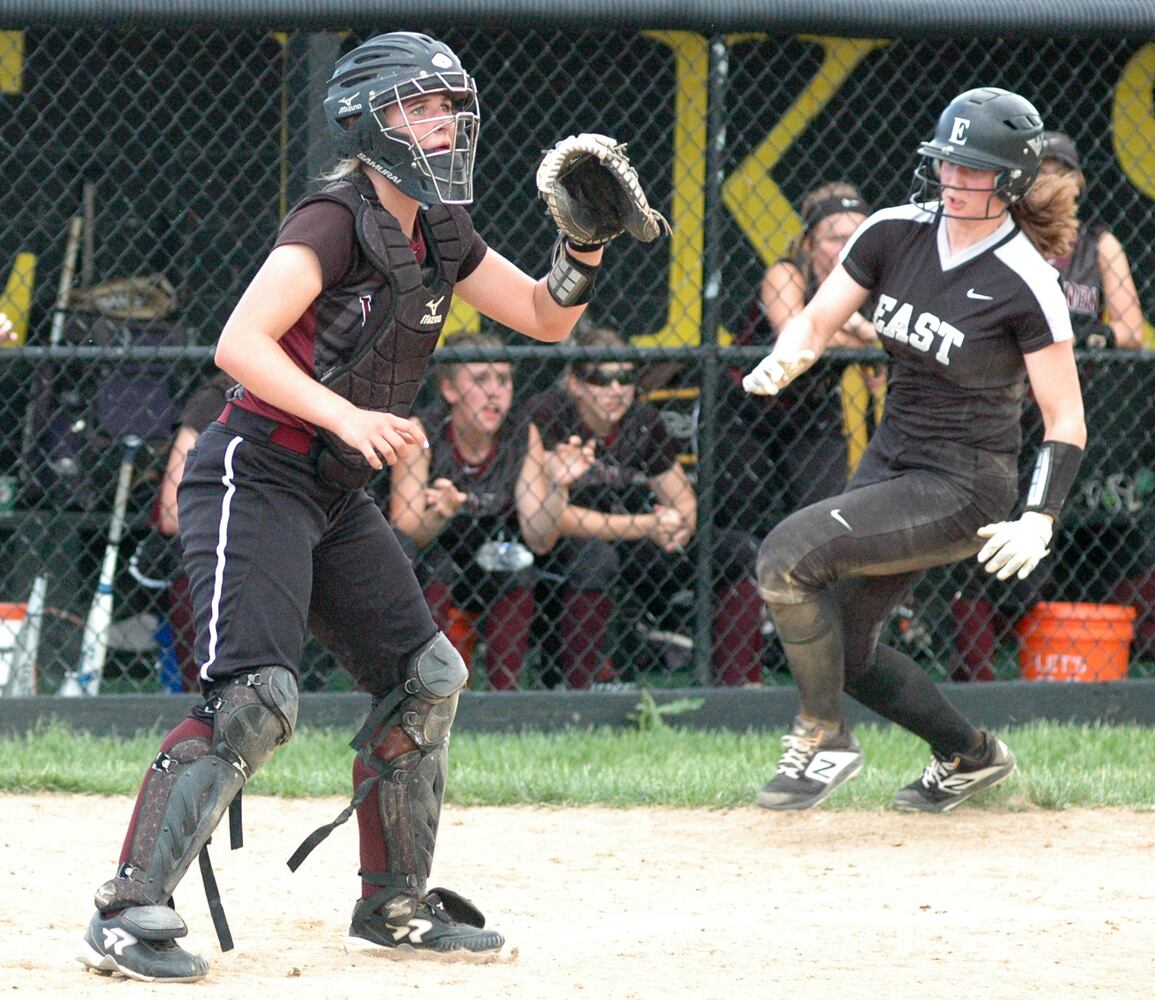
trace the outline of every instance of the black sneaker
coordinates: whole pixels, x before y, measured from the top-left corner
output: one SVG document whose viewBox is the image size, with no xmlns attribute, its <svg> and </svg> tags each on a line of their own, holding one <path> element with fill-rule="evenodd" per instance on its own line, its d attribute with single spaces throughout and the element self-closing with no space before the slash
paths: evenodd
<svg viewBox="0 0 1155 1000">
<path fill-rule="evenodd" d="M 432 889 L 419 901 L 403 895 L 383 903 L 371 899 L 359 901 L 355 907 L 349 931 L 344 943 L 346 952 L 397 950 L 423 950 L 439 952 L 498 952 L 505 941 L 499 932 L 484 929 L 484 917 L 467 899 L 444 889 Z"/>
<path fill-rule="evenodd" d="M 88 968 L 103 973 L 116 973 L 131 979 L 146 982 L 191 982 L 201 979 L 207 974 L 209 966 L 206 960 L 181 948 L 174 940 L 187 934 L 187 928 L 182 918 L 170 907 L 157 905 L 131 907 L 105 917 L 99 911 L 92 917 L 76 959 Z"/>
<path fill-rule="evenodd" d="M 779 761 L 775 777 L 757 794 L 756 801 L 759 806 L 775 810 L 806 809 L 820 802 L 836 788 L 859 773 L 864 763 L 864 754 L 844 723 L 833 733 L 816 726 L 808 727 L 796 718 L 792 730 L 781 738 L 785 749 Z"/>
<path fill-rule="evenodd" d="M 947 759 L 934 752 L 931 761 L 920 778 L 899 790 L 893 799 L 893 808 L 904 811 L 947 812 L 978 792 L 995 786 L 1007 778 L 1016 768 L 1015 756 L 1004 743 L 989 733 L 984 733 L 984 751 L 976 756 L 956 755 Z"/>
</svg>

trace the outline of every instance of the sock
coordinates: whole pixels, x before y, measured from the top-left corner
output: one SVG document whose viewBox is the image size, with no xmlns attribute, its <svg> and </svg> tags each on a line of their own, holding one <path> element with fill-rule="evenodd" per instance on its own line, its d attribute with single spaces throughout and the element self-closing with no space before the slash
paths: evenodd
<svg viewBox="0 0 1155 1000">
<path fill-rule="evenodd" d="M 801 604 L 770 606 L 778 637 L 781 643 L 798 691 L 802 715 L 809 719 L 838 724 L 842 719 L 841 706 L 845 665 L 842 627 L 836 602 L 832 594 L 824 592 L 817 600 Z"/>
<path fill-rule="evenodd" d="M 714 643 L 712 651 L 715 683 L 724 686 L 734 686 L 759 683 L 761 678 L 761 658 L 763 643 L 761 628 L 761 610 L 764 604 L 753 580 L 742 580 L 723 590 L 717 600 L 713 621 Z"/>
<path fill-rule="evenodd" d="M 562 658 L 567 686 L 573 688 L 590 688 L 600 669 L 605 636 L 613 606 L 610 594 L 598 591 L 579 591 L 570 589 L 564 593 L 561 622 Z"/>
<path fill-rule="evenodd" d="M 998 642 L 995 626 L 998 615 L 990 602 L 984 599 L 971 599 L 959 597 L 952 602 L 951 609 L 957 628 L 955 643 L 964 665 L 952 671 L 951 679 L 959 682 L 976 681 L 991 681 L 995 679 L 992 667 L 994 655 Z"/>
<path fill-rule="evenodd" d="M 490 686 L 495 690 L 516 690 L 518 686 L 518 676 L 524 661 L 535 608 L 534 595 L 530 588 L 518 587 L 507 591 L 498 597 L 487 613 L 484 630 L 488 645 L 487 664 Z"/>
<path fill-rule="evenodd" d="M 982 745 L 982 734 L 949 703 L 924 669 L 908 656 L 889 646 L 879 645 L 874 666 L 857 678 L 847 684 L 847 693 L 867 707 L 925 740 L 935 750 L 947 757 L 961 753 L 971 757 Z"/>
</svg>

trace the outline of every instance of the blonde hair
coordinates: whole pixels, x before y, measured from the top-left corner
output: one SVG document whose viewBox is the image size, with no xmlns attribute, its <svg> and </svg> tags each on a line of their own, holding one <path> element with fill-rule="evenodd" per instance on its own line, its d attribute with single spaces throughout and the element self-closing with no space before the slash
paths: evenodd
<svg viewBox="0 0 1155 1000">
<path fill-rule="evenodd" d="M 360 160 L 352 157 L 339 160 L 332 168 L 318 175 L 318 180 L 329 182 L 344 180 L 362 170 L 362 164 Z"/>
<path fill-rule="evenodd" d="M 506 346 L 501 337 L 495 333 L 487 332 L 472 332 L 468 330 L 457 330 L 445 336 L 440 347 L 447 348 L 463 347 L 500 348 Z M 439 363 L 435 366 L 433 374 L 437 385 L 443 380 L 452 380 L 460 368 L 473 363 L 469 361 L 449 361 Z"/>
<path fill-rule="evenodd" d="M 1063 256 L 1072 246 L 1078 232 L 1077 205 L 1079 194 L 1078 180 L 1071 173 L 1039 174 L 1024 198 L 1009 207 L 1010 214 L 1042 256 L 1049 259 Z"/>
<path fill-rule="evenodd" d="M 805 222 L 815 208 L 823 203 L 832 199 L 843 198 L 853 199 L 862 203 L 865 210 L 865 199 L 854 185 L 844 181 L 836 181 L 823 184 L 809 191 L 804 197 L 800 206 L 800 215 Z M 804 224 L 803 228 L 791 239 L 787 247 L 786 258 L 796 266 L 802 274 L 805 286 L 809 288 L 815 282 L 815 278 L 811 256 L 807 251 L 807 243 L 812 232 L 813 224 L 809 227 Z"/>
</svg>

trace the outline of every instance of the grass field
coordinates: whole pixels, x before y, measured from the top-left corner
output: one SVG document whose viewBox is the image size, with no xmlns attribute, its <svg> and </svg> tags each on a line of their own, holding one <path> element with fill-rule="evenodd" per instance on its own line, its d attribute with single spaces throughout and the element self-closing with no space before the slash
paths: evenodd
<svg viewBox="0 0 1155 1000">
<path fill-rule="evenodd" d="M 775 735 L 682 729 L 658 719 L 646 728 L 501 735 L 464 733 L 453 737 L 447 802 L 472 806 L 504 806 L 526 804 L 725 808 L 750 804 L 755 791 L 771 777 L 781 748 Z M 978 808 L 1155 808 L 1155 771 L 1147 763 L 1155 754 L 1155 730 L 1133 726 L 1085 726 L 1033 723 L 1000 733 L 1019 757 L 1019 772 L 1005 786 L 974 800 Z M 132 795 L 158 744 L 158 734 L 143 734 L 128 740 L 84 734 L 56 725 L 46 725 L 21 738 L 0 739 L 0 792 L 67 792 L 106 795 Z M 308 798 L 350 794 L 349 733 L 304 728 L 249 782 L 248 793 L 293 798 Z M 897 788 L 918 776 L 929 759 L 925 744 L 896 727 L 864 726 L 855 731 L 868 760 L 862 775 L 829 798 L 824 808 L 884 809 Z"/>
</svg>

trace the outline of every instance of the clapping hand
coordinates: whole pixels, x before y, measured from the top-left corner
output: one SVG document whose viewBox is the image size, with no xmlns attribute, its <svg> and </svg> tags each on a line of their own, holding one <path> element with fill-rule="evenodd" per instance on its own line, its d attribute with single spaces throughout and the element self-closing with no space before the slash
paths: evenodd
<svg viewBox="0 0 1155 1000">
<path fill-rule="evenodd" d="M 425 509 L 445 520 L 450 519 L 467 500 L 469 495 L 457 489 L 450 480 L 443 478 L 438 478 L 425 488 Z"/>
<path fill-rule="evenodd" d="M 595 444 L 592 439 L 583 443 L 578 436 L 573 435 L 546 453 L 546 473 L 552 485 L 563 488 L 570 486 L 589 470 L 595 459 Z"/>
<path fill-rule="evenodd" d="M 655 503 L 653 511 L 655 517 L 654 528 L 650 536 L 652 541 L 667 553 L 681 551 L 689 541 L 692 534 L 692 527 L 676 508 Z"/>
</svg>

